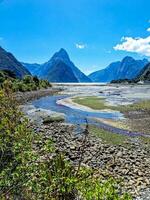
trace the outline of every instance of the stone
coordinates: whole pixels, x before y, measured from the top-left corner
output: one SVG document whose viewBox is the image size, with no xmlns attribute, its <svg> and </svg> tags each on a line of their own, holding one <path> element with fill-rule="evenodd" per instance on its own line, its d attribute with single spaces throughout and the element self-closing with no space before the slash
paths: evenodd
<svg viewBox="0 0 150 200">
<path fill-rule="evenodd" d="M 118 157 L 122 157 L 123 155 L 124 154 L 120 151 L 115 155 Z"/>
</svg>

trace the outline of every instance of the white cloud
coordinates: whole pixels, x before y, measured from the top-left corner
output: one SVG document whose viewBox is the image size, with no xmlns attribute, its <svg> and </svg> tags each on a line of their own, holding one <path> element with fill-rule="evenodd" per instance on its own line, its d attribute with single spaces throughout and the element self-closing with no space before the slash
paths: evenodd
<svg viewBox="0 0 150 200">
<path fill-rule="evenodd" d="M 145 56 L 150 56 L 150 36 L 149 36 L 145 38 L 138 37 L 138 38 L 127 37 L 123 37 L 121 40 L 122 43 L 120 44 L 118 44 L 114 47 L 112 47 L 116 50 L 120 50 L 130 52 L 138 53 Z"/>
<path fill-rule="evenodd" d="M 146 30 L 149 32 L 150 32 L 150 27 Z"/>
<path fill-rule="evenodd" d="M 79 44 L 77 43 L 75 44 L 76 48 L 81 49 L 83 49 L 87 47 L 87 45 L 85 44 Z"/>
</svg>

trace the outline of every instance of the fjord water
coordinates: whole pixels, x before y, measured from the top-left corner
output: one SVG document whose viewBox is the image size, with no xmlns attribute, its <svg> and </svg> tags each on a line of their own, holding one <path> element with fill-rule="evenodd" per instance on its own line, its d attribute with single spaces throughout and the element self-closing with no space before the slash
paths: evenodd
<svg viewBox="0 0 150 200">
<path fill-rule="evenodd" d="M 61 100 L 65 98 L 76 96 L 103 96 L 103 95 L 106 97 L 110 96 L 110 91 L 113 91 L 114 89 L 113 87 L 109 85 L 99 84 L 70 84 L 66 83 L 68 84 L 56 84 L 52 87 L 56 88 L 60 87 L 63 89 L 58 95 L 43 97 L 39 99 L 33 101 L 32 104 L 37 108 L 41 108 L 58 112 L 66 114 L 65 115 L 65 121 L 66 123 L 70 123 L 76 125 L 77 129 L 81 131 L 80 126 L 81 124 L 85 124 L 87 118 L 89 124 L 91 124 L 104 129 L 112 132 L 113 133 L 123 134 L 131 136 L 142 136 L 143 134 L 143 133 L 131 132 L 127 130 L 119 129 L 121 128 L 112 127 L 111 125 L 105 124 L 99 121 L 95 121 L 93 118 L 113 119 L 116 120 L 124 118 L 123 114 L 119 112 L 101 112 L 103 111 L 98 112 L 94 111 L 90 112 L 88 110 L 86 111 L 81 110 L 79 106 L 79 109 L 72 108 L 66 105 L 67 106 L 63 105 L 57 103 L 58 100 Z M 103 87 L 105 88 L 106 94 L 105 95 L 101 92 Z M 147 135 L 144 134 L 144 136 L 149 136 Z M 116 93 L 115 91 L 115 95 L 116 97 Z"/>
<path fill-rule="evenodd" d="M 91 119 L 89 119 L 94 117 L 98 118 L 113 119 L 117 119 L 121 117 L 122 115 L 121 113 L 115 112 L 93 112 L 83 111 L 79 109 L 74 109 L 67 106 L 61 105 L 56 103 L 58 102 L 56 101 L 69 97 L 68 95 L 53 95 L 55 96 L 50 96 L 41 98 L 32 102 L 33 105 L 38 108 L 41 108 L 50 110 L 62 113 L 63 113 L 67 116 L 65 118 L 67 123 L 77 124 L 81 124 L 85 123 L 85 119 L 87 118 L 90 124 L 95 122 Z"/>
<path fill-rule="evenodd" d="M 57 84 L 53 87 L 61 86 L 63 90 L 61 91 L 59 95 L 50 96 L 41 98 L 32 102 L 35 107 L 40 108 L 46 109 L 58 112 L 63 113 L 66 115 L 66 122 L 69 123 L 76 124 L 80 124 L 85 123 L 85 119 L 88 118 L 89 123 L 93 123 L 93 120 L 89 119 L 94 117 L 97 118 L 114 119 L 118 119 L 122 117 L 123 116 L 121 113 L 117 112 L 94 112 L 84 111 L 80 109 L 71 108 L 71 107 L 59 104 L 57 104 L 57 101 L 60 100 L 70 97 L 75 96 L 90 96 L 94 95 L 98 96 L 100 95 L 99 90 L 100 92 L 100 84 L 93 85 L 93 84 Z"/>
</svg>

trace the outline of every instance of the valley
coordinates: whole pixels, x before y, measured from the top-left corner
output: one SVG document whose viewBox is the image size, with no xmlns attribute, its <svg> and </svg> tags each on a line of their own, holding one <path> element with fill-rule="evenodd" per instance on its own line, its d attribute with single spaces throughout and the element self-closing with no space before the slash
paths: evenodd
<svg viewBox="0 0 150 200">
<path fill-rule="evenodd" d="M 89 87 L 89 84 L 80 86 L 71 84 L 70 87 L 64 85 L 64 87 L 69 94 L 72 95 L 70 98 L 66 98 L 58 101 L 60 104 L 71 107 L 71 108 L 80 109 L 84 111 L 94 112 L 103 113 L 101 112 L 108 113 L 113 113 L 116 118 L 121 124 L 129 129 L 134 131 L 139 132 L 149 133 L 150 128 L 148 123 L 150 119 L 149 120 L 150 100 L 150 90 L 149 85 L 107 85 L 101 85 L 103 84 L 96 85 L 92 84 Z M 118 122 L 115 119 L 115 117 L 109 119 L 105 119 L 105 123 L 107 120 L 109 125 L 110 119 L 114 119 L 113 123 L 116 127 Z M 65 90 L 61 93 L 65 94 Z"/>
<path fill-rule="evenodd" d="M 150 15 L 149 11 L 150 1 L 144 0 L 121 1 L 99 0 L 78 0 L 74 1 L 64 0 L 25 0 L 16 1 L 0 0 L 0 22 L 1 26 L 0 37 L 0 200 L 150 200 Z"/>
<path fill-rule="evenodd" d="M 59 200 L 59 195 L 73 195 L 78 198 L 79 194 L 74 194 L 74 188 L 88 199 L 88 192 L 84 190 L 85 186 L 92 189 L 92 196 L 101 193 L 104 198 L 109 199 L 110 194 L 113 200 L 116 195 L 118 200 L 131 200 L 129 199 L 144 200 L 150 198 L 150 153 L 149 149 L 150 145 L 150 107 L 149 66 L 148 59 L 136 60 L 130 57 L 126 57 L 120 62 L 110 64 L 105 71 L 95 72 L 98 77 L 98 82 L 91 82 L 94 80 L 91 76 L 87 76 L 76 67 L 70 59 L 66 50 L 61 49 L 52 56 L 49 61 L 42 64 L 31 64 L 19 62 L 12 54 L 0 48 L 0 93 L 1 97 L 0 102 L 0 118 L 2 119 L 0 123 L 1 135 L 1 144 L 4 149 L 4 160 L 7 158 L 6 165 L 9 165 L 9 158 L 13 166 L 8 166 L 8 170 L 11 170 L 14 165 L 12 156 L 7 155 L 7 148 L 15 156 L 15 160 L 19 158 L 19 171 L 15 170 L 7 177 L 7 168 L 2 168 L 3 174 L 2 184 L 7 186 L 6 182 L 17 181 L 23 185 L 22 177 L 28 175 L 33 177 L 31 182 L 29 178 L 27 183 L 32 185 L 33 190 L 34 184 L 41 185 L 36 190 L 38 197 L 42 194 L 40 188 L 43 187 L 43 174 L 47 169 L 44 189 L 52 187 Z M 113 80 L 114 84 L 108 83 L 103 83 L 107 81 L 102 79 L 101 75 L 111 81 L 114 77 L 118 80 Z M 20 198 L 15 186 L 12 196 L 16 195 Z M 7 187 L 2 190 L 2 195 L 8 192 Z M 94 187 L 95 183 L 99 189 L 97 194 Z M 48 169 L 51 162 L 55 169 Z M 24 161 L 26 173 L 22 173 Z M 30 190 L 31 186 L 25 185 L 26 190 Z M 65 192 L 58 190 L 66 186 Z M 50 181 L 58 181 L 58 183 L 53 185 Z M 52 198 L 54 194 L 51 192 L 47 194 Z M 89 174 L 87 178 L 84 174 L 87 170 Z M 78 176 L 79 172 L 83 178 L 84 182 Z M 54 176 L 47 176 L 50 173 L 54 173 Z M 21 145 L 24 150 L 17 149 Z M 111 187 L 107 191 L 107 183 Z M 71 193 L 67 194 L 68 186 Z M 61 179 L 65 179 L 65 182 L 60 182 Z M 85 185 L 88 180 L 90 185 Z M 71 167 L 73 171 L 68 173 Z M 37 173 L 42 177 L 39 179 Z M 8 133 L 12 133 L 10 138 Z M 16 149 L 11 149 L 13 145 Z M 6 162 L 1 162 L 2 166 Z M 27 167 L 31 164 L 31 169 Z M 63 162 L 63 166 L 58 164 Z M 14 176 L 12 180 L 11 174 Z M 19 191 L 23 191 L 21 187 Z M 113 74 L 118 76 L 111 76 Z"/>
<path fill-rule="evenodd" d="M 29 101 L 29 103 L 22 107 L 23 110 L 32 122 L 32 127 L 38 134 L 40 133 L 44 136 L 42 137 L 51 138 L 55 141 L 55 145 L 58 151 L 65 152 L 65 158 L 75 165 L 78 165 L 80 158 L 81 151 L 79 147 L 81 146 L 84 138 L 84 133 L 87 119 L 88 125 L 88 134 L 84 148 L 83 165 L 98 169 L 98 175 L 103 179 L 110 176 L 116 179 L 122 179 L 122 186 L 124 191 L 127 191 L 135 197 L 140 196 L 137 198 L 144 200 L 149 197 L 148 187 L 149 189 L 150 169 L 150 154 L 149 150 L 150 144 L 150 139 L 149 124 L 145 122 L 150 120 L 147 112 L 149 112 L 149 104 L 144 107 L 142 103 L 140 106 L 142 106 L 135 109 L 133 105 L 139 105 L 139 103 L 145 101 L 149 102 L 150 98 L 150 90 L 149 85 L 122 85 L 84 84 L 70 84 L 54 84 L 53 89 L 60 92 L 55 93 L 51 96 L 47 95 L 36 100 Z M 135 112 L 137 117 L 135 117 Z"/>
</svg>

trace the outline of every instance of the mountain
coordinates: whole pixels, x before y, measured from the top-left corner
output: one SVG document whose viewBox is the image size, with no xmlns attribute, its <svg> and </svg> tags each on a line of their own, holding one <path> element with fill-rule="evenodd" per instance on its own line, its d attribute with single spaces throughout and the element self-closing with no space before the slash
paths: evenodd
<svg viewBox="0 0 150 200">
<path fill-rule="evenodd" d="M 35 75 L 39 76 L 41 68 L 41 65 L 36 63 L 30 64 L 22 62 L 22 64 L 29 72 L 30 70 L 30 72 L 34 77 Z"/>
<path fill-rule="evenodd" d="M 6 51 L 1 47 L 0 48 L 0 70 L 9 71 L 14 74 L 17 78 L 22 78 L 26 75 L 30 75 L 30 73 L 16 58 L 10 53 Z"/>
<path fill-rule="evenodd" d="M 91 73 L 88 77 L 94 82 L 109 82 L 113 80 L 126 79 L 132 79 L 136 77 L 147 63 L 148 63 L 148 61 L 147 59 L 139 60 L 135 60 L 134 58 L 127 56 L 121 61 L 111 63 L 109 66 L 104 69 Z"/>
<path fill-rule="evenodd" d="M 76 67 L 70 59 L 68 54 L 65 49 L 60 49 L 60 51 L 56 52 L 49 61 L 39 66 L 40 65 L 35 66 L 34 64 L 28 64 L 24 63 L 24 67 L 25 65 L 31 73 L 36 74 L 39 78 L 46 79 L 49 81 L 54 82 L 52 81 L 57 82 L 61 82 L 63 78 L 63 83 L 64 82 L 92 82 L 89 78 Z M 57 81 L 56 80 L 56 75 L 54 74 L 57 70 L 57 77 L 58 75 Z M 67 73 L 62 73 L 65 68 L 66 72 Z M 69 75 L 70 73 L 70 78 L 68 77 Z M 65 77 L 62 78 L 62 75 L 63 76 Z M 73 78 L 73 80 L 70 79 Z M 33 68 L 35 67 L 36 69 Z M 61 68 L 62 66 L 62 70 Z"/>
<path fill-rule="evenodd" d="M 136 78 L 135 79 L 137 83 L 139 81 L 150 82 L 150 63 L 148 63 L 140 72 Z"/>
<path fill-rule="evenodd" d="M 51 71 L 50 69 L 49 71 L 45 77 L 47 79 L 51 81 L 52 82 L 61 82 L 59 83 L 67 82 L 78 82 L 77 78 L 76 77 L 74 74 L 72 69 L 65 64 L 65 63 L 61 61 L 57 63 L 51 67 Z"/>
</svg>

